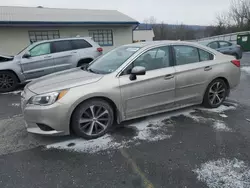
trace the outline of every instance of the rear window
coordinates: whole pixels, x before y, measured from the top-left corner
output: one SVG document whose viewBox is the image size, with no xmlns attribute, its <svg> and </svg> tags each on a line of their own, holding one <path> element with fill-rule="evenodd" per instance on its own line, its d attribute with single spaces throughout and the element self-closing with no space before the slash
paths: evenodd
<svg viewBox="0 0 250 188">
<path fill-rule="evenodd" d="M 93 46 L 86 41 L 82 39 L 77 39 L 79 40 L 73 40 L 71 41 L 73 49 L 82 49 L 91 47 Z"/>
<path fill-rule="evenodd" d="M 232 44 L 228 42 L 224 41 L 220 41 L 219 44 L 220 44 L 220 48 L 227 47 L 231 46 Z"/>
<path fill-rule="evenodd" d="M 214 59 L 214 55 L 210 53 L 200 49 L 199 50 L 200 61 L 206 61 L 213 60 Z"/>
</svg>

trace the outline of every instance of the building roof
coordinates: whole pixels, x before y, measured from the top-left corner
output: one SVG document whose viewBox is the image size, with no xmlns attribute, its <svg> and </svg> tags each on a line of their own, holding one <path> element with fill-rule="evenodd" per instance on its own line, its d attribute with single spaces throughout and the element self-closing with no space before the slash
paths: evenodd
<svg viewBox="0 0 250 188">
<path fill-rule="evenodd" d="M 70 9 L 48 8 L 28 7 L 6 6 L 0 6 L 0 24 L 138 24 L 138 22 L 132 18 L 118 11 L 114 10 L 100 10 L 78 9 Z"/>
</svg>

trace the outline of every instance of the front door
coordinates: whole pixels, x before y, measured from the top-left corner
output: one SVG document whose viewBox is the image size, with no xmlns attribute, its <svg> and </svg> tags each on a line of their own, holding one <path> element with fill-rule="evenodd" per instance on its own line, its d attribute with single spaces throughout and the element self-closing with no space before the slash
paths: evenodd
<svg viewBox="0 0 250 188">
<path fill-rule="evenodd" d="M 54 72 L 54 68 L 53 55 L 51 54 L 51 50 L 50 43 L 43 43 L 37 45 L 30 50 L 29 51 L 30 57 L 26 58 L 23 57 L 20 62 L 26 80 L 34 79 L 40 77 Z"/>
<path fill-rule="evenodd" d="M 137 117 L 155 113 L 163 111 L 169 108 L 173 107 L 174 103 L 175 89 L 175 71 L 171 63 L 169 53 L 169 49 L 168 45 L 163 47 L 155 48 L 148 51 L 143 54 L 127 67 L 127 68 L 119 78 L 123 106 L 125 113 L 126 119 L 131 119 Z M 146 69 L 146 75 L 138 76 L 136 80 L 131 81 L 129 78 L 131 69 L 136 66 L 144 66 Z"/>
<path fill-rule="evenodd" d="M 175 95 L 176 101 L 175 105 L 178 107 L 188 105 L 195 104 L 202 101 L 203 95 L 208 83 L 209 78 L 210 78 L 213 71 L 213 66 L 214 62 L 211 60 L 214 58 L 213 55 L 201 49 L 195 47 L 182 45 L 173 46 L 174 56 L 176 64 L 175 68 L 176 74 L 175 78 L 176 86 L 176 93 Z"/>
</svg>

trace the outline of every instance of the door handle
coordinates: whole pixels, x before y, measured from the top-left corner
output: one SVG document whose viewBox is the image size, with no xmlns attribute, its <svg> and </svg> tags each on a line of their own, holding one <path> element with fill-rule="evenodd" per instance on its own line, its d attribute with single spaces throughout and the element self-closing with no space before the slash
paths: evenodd
<svg viewBox="0 0 250 188">
<path fill-rule="evenodd" d="M 51 58 L 53 57 L 51 56 L 45 56 L 44 58 L 46 59 Z"/>
<path fill-rule="evenodd" d="M 174 75 L 170 74 L 167 75 L 163 78 L 166 80 L 168 80 L 174 78 Z"/>
<path fill-rule="evenodd" d="M 212 67 L 208 66 L 204 68 L 204 71 L 208 71 L 212 70 Z"/>
</svg>

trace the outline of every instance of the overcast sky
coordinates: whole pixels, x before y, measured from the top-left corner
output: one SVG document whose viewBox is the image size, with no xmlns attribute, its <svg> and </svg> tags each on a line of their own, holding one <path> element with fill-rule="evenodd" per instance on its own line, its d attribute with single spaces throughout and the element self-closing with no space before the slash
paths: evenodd
<svg viewBox="0 0 250 188">
<path fill-rule="evenodd" d="M 120 11 L 141 22 L 147 17 L 154 16 L 158 22 L 164 21 L 165 23 L 174 24 L 178 23 L 200 25 L 210 25 L 215 23 L 215 18 L 217 13 L 222 12 L 228 9 L 231 0 L 0 0 L 0 6 L 40 6 L 58 8 L 71 8 L 94 9 L 114 9 Z"/>
</svg>

